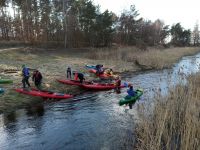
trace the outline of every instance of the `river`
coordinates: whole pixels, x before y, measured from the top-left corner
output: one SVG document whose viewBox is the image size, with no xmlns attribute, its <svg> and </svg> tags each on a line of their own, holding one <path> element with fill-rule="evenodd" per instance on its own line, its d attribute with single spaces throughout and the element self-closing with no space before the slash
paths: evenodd
<svg viewBox="0 0 200 150">
<path fill-rule="evenodd" d="M 159 71 L 149 71 L 138 74 L 128 74 L 124 77 L 124 81 L 128 81 L 132 82 L 135 88 L 144 88 L 144 94 L 139 102 L 136 103 L 131 110 L 124 106 L 120 107 L 118 104 L 119 99 L 126 95 L 126 89 L 123 89 L 121 94 L 117 94 L 113 91 L 97 92 L 88 92 L 74 98 L 55 102 L 45 102 L 29 108 L 19 110 L 9 114 L 4 114 L 0 115 L 0 150 L 29 149 L 27 150 L 36 149 L 46 149 L 50 150 L 61 149 L 74 150 L 79 149 L 96 150 L 101 149 L 105 150 L 110 149 L 132 149 L 134 144 L 134 127 L 137 120 L 137 109 L 139 109 L 138 104 L 142 103 L 147 104 L 152 103 L 152 101 L 155 91 L 161 91 L 162 94 L 167 94 L 168 89 L 176 85 L 180 82 L 184 84 L 188 81 L 184 80 L 186 76 L 200 72 L 200 54 L 184 57 L 171 69 L 166 69 Z"/>
</svg>

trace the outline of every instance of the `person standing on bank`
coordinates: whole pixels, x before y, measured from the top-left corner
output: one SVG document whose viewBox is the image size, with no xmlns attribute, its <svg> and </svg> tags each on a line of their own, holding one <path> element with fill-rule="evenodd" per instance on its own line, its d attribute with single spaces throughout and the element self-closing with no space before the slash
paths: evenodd
<svg viewBox="0 0 200 150">
<path fill-rule="evenodd" d="M 33 80 L 35 85 L 37 89 L 41 90 L 42 76 L 42 74 L 37 70 L 35 71 L 34 72 L 32 77 L 32 81 Z"/>
<path fill-rule="evenodd" d="M 25 90 L 26 86 L 27 83 L 28 87 L 30 87 L 29 78 L 30 77 L 29 68 L 28 68 L 24 65 L 22 65 L 22 77 L 23 75 L 22 81 L 23 87 Z"/>
<path fill-rule="evenodd" d="M 72 71 L 71 73 L 71 68 L 68 66 L 66 73 L 67 73 L 67 79 L 71 79 Z"/>
</svg>

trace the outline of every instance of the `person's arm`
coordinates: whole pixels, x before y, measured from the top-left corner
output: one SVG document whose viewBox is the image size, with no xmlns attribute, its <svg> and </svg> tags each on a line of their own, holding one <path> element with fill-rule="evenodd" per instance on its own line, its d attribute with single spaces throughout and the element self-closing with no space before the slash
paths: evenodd
<svg viewBox="0 0 200 150">
<path fill-rule="evenodd" d="M 127 91 L 128 95 L 129 93 L 129 88 Z"/>
<path fill-rule="evenodd" d="M 40 74 L 40 79 L 41 81 L 43 77 L 41 73 Z"/>
<path fill-rule="evenodd" d="M 25 76 L 24 67 L 22 70 L 22 76 Z"/>
</svg>

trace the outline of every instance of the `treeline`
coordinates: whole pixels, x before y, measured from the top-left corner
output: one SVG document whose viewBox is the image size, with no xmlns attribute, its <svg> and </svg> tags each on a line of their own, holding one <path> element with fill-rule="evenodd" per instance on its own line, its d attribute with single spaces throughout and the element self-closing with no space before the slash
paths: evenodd
<svg viewBox="0 0 200 150">
<path fill-rule="evenodd" d="M 192 44 L 199 45 L 199 33 L 198 24 L 196 24 L 193 32 L 190 31 L 183 28 L 179 22 L 171 27 L 158 19 L 154 22 L 139 17 L 139 14 L 134 5 L 130 6 L 130 10 L 125 11 L 119 16 L 107 10 L 104 12 L 100 12 L 100 6 L 96 6 L 89 0 L 0 0 L 0 41 L 17 41 L 34 44 L 49 43 L 59 44 L 65 47 L 104 47 L 111 46 L 113 43 L 121 45 L 134 45 L 142 48 L 146 46 L 164 45 L 169 42 L 176 46 L 187 46 Z"/>
</svg>

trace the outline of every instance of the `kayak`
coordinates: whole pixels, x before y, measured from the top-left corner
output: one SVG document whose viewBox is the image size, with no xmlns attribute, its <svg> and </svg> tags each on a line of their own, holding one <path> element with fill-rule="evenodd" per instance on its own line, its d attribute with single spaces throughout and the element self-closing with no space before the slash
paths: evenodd
<svg viewBox="0 0 200 150">
<path fill-rule="evenodd" d="M 96 65 L 85 65 L 85 68 L 88 69 L 92 69 L 97 70 L 96 67 Z M 108 69 L 108 68 L 103 67 L 103 70 Z"/>
<path fill-rule="evenodd" d="M 92 73 L 96 74 L 97 77 L 98 76 L 99 77 L 104 79 L 113 78 L 115 77 L 115 75 L 111 75 L 107 74 L 104 73 L 100 74 L 97 75 L 96 73 L 98 71 L 94 69 L 89 69 L 89 72 Z"/>
<path fill-rule="evenodd" d="M 133 103 L 134 104 L 143 94 L 143 89 L 137 89 L 136 92 L 136 96 L 132 97 L 129 98 L 125 97 L 119 101 L 119 104 L 120 106 L 126 104 Z"/>
<path fill-rule="evenodd" d="M 42 91 L 35 89 L 25 90 L 21 88 L 17 88 L 19 89 L 15 89 L 16 92 L 32 96 L 35 96 L 45 98 L 61 99 L 63 99 L 72 98 L 73 96 L 69 94 L 65 94 L 52 92 L 48 91 Z"/>
<path fill-rule="evenodd" d="M 2 88 L 0 88 L 0 94 L 3 94 L 4 93 L 4 89 Z"/>
<path fill-rule="evenodd" d="M 93 83 L 91 84 L 82 84 L 82 87 L 86 89 L 95 90 L 108 90 L 115 89 L 116 88 L 115 84 L 107 84 L 97 83 Z M 124 88 L 126 86 L 122 85 L 121 84 L 120 88 Z"/>
<path fill-rule="evenodd" d="M 95 69 L 89 69 L 89 72 L 92 73 L 96 74 L 97 70 Z"/>
<path fill-rule="evenodd" d="M 0 84 L 8 84 L 13 83 L 13 80 L 7 79 L 0 79 Z"/>
<path fill-rule="evenodd" d="M 88 69 L 95 69 L 96 71 L 96 65 L 86 65 L 84 66 Z"/>
<path fill-rule="evenodd" d="M 58 82 L 69 85 L 73 85 L 82 86 L 82 85 L 79 80 L 67 80 L 57 79 Z M 89 84 L 92 82 L 88 81 L 83 81 L 83 84 Z"/>
</svg>

